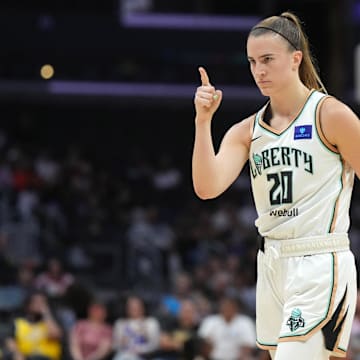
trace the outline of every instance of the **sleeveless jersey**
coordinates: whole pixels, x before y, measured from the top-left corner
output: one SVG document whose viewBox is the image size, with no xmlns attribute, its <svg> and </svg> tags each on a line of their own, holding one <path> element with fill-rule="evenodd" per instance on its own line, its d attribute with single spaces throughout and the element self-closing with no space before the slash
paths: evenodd
<svg viewBox="0 0 360 360">
<path fill-rule="evenodd" d="M 312 91 L 300 113 L 285 130 L 279 132 L 267 125 L 262 119 L 267 104 L 257 113 L 255 118 L 249 156 L 250 173 L 253 195 L 258 216 L 255 224 L 262 236 L 277 240 L 316 236 L 321 236 L 331 233 L 347 233 L 349 226 L 349 210 L 354 178 L 354 171 L 344 162 L 339 153 L 331 150 L 324 139 L 317 116 L 318 105 L 326 95 L 317 91 Z"/>
</svg>

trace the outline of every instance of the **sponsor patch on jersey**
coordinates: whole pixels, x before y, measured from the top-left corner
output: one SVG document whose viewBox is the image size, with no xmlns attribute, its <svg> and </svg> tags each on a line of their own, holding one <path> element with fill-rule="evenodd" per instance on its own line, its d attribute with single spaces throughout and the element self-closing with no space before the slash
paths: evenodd
<svg viewBox="0 0 360 360">
<path fill-rule="evenodd" d="M 295 126 L 294 136 L 294 140 L 305 139 L 311 139 L 312 137 L 312 125 L 304 125 L 300 126 Z"/>
</svg>

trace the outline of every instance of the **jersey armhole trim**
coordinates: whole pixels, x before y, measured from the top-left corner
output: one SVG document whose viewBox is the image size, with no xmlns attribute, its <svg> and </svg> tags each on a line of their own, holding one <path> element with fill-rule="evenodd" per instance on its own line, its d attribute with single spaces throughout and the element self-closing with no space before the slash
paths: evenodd
<svg viewBox="0 0 360 360">
<path fill-rule="evenodd" d="M 251 117 L 250 124 L 250 139 L 252 139 L 254 133 L 257 120 L 258 113 L 256 113 Z"/>
<path fill-rule="evenodd" d="M 327 149 L 334 153 L 339 155 L 339 152 L 337 148 L 327 140 L 322 129 L 321 122 L 321 107 L 325 100 L 332 97 L 327 95 L 328 96 L 325 96 L 321 99 L 320 100 L 316 106 L 315 115 L 315 119 L 316 129 L 318 136 L 320 140 Z"/>
<path fill-rule="evenodd" d="M 257 339 L 256 343 L 257 347 L 263 350 L 276 350 L 277 348 L 277 344 L 264 344 L 260 342 Z"/>
</svg>

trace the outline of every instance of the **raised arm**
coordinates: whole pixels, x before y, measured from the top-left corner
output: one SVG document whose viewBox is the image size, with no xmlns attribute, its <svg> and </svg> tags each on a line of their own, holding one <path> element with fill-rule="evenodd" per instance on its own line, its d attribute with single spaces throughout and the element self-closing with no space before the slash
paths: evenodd
<svg viewBox="0 0 360 360">
<path fill-rule="evenodd" d="M 324 102 L 321 108 L 320 117 L 321 126 L 325 137 L 328 142 L 336 147 L 343 159 L 347 161 L 354 170 L 358 178 L 360 178 L 360 123 L 359 119 L 353 111 L 346 105 L 334 98 L 327 98 Z"/>
<path fill-rule="evenodd" d="M 215 153 L 211 132 L 211 121 L 222 100 L 222 92 L 216 89 L 211 85 L 207 74 L 204 68 L 199 68 L 201 79 L 201 86 L 197 89 L 194 100 L 196 112 L 195 123 L 195 138 L 193 151 L 192 168 L 192 173 L 194 189 L 197 195 L 202 199 L 208 199 L 217 197 L 225 191 L 235 180 L 239 174 L 247 160 L 250 143 L 251 129 L 251 119 L 249 118 L 237 123 L 228 130 L 223 139 L 218 153 Z"/>
</svg>

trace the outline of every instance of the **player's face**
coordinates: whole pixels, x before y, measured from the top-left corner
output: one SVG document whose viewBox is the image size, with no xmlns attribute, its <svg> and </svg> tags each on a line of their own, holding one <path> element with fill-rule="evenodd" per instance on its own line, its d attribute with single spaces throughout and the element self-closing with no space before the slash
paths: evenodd
<svg viewBox="0 0 360 360">
<path fill-rule="evenodd" d="M 294 54 L 300 52 L 294 51 L 289 51 L 289 47 L 286 41 L 277 34 L 268 33 L 260 36 L 249 36 L 247 44 L 247 53 L 251 72 L 256 83 L 263 95 L 270 96 L 288 87 L 294 79 L 298 78 L 298 69 L 297 58 Z"/>
</svg>

